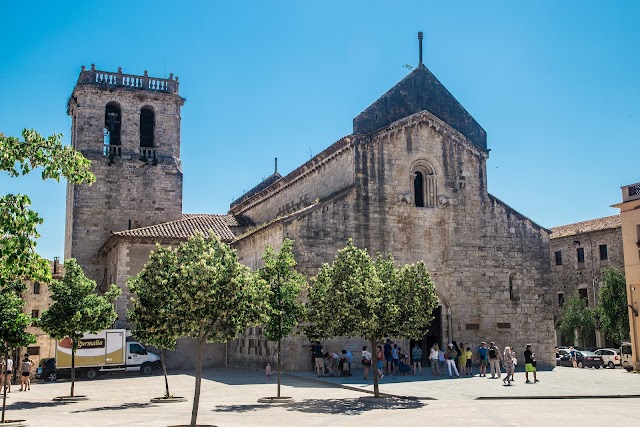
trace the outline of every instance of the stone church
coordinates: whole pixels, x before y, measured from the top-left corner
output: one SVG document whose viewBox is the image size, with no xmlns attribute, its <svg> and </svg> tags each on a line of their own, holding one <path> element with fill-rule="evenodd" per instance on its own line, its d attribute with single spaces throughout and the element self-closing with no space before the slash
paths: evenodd
<svg viewBox="0 0 640 427">
<path fill-rule="evenodd" d="M 197 231 L 213 232 L 237 249 L 241 262 L 252 268 L 259 268 L 266 244 L 278 248 L 285 237 L 295 240 L 294 251 L 302 273 L 312 276 L 324 262 L 330 262 L 349 238 L 372 253 L 393 253 L 397 265 L 425 260 L 440 297 L 431 331 L 422 341 L 423 347 L 455 340 L 477 346 L 480 341 L 494 341 L 501 346 L 510 345 L 523 352 L 526 343 L 532 342 L 541 364 L 554 365 L 554 330 L 550 289 L 549 232 L 488 193 L 486 163 L 489 155 L 486 132 L 420 60 L 418 67 L 353 119 L 353 134 L 340 139 L 286 176 L 275 173 L 232 203 L 227 214 L 183 214 L 182 209 L 182 172 L 180 160 L 180 110 L 184 100 L 179 94 L 179 78 L 163 79 L 126 74 L 83 68 L 67 107 L 72 120 L 72 145 L 91 160 L 97 180 L 94 185 L 68 185 L 65 258 L 75 257 L 102 291 L 113 282 L 125 291 L 117 302 L 118 326 L 127 326 L 126 311 L 129 306 L 126 278 L 139 272 L 156 242 L 175 246 Z M 273 346 L 262 334 L 259 326 L 227 345 L 211 345 L 204 365 L 229 364 L 258 367 L 273 359 Z M 300 334 L 286 339 L 284 364 L 287 369 L 310 369 L 308 341 Z M 324 344 L 327 349 L 359 351 L 360 339 L 337 338 Z M 175 356 L 172 366 L 185 366 L 184 357 Z M 176 354 L 191 350 L 187 339 Z M 400 341 L 405 349 L 414 343 Z"/>
</svg>

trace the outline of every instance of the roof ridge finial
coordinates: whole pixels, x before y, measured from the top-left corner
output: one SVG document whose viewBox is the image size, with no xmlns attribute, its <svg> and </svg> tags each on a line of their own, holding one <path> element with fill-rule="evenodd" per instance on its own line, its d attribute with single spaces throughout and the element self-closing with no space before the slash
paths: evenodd
<svg viewBox="0 0 640 427">
<path fill-rule="evenodd" d="M 423 47 L 422 43 L 423 37 L 423 33 L 421 30 L 419 33 L 418 31 L 419 49 L 419 65 L 422 65 L 423 63 Z"/>
</svg>

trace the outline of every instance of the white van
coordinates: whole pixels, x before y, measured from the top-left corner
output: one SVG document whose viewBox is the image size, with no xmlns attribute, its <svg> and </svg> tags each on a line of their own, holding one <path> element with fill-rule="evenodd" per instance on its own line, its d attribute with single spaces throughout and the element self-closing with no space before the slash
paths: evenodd
<svg viewBox="0 0 640 427">
<path fill-rule="evenodd" d="M 629 372 L 633 370 L 632 346 L 630 342 L 622 342 L 620 351 L 621 361 L 621 366 Z"/>
</svg>

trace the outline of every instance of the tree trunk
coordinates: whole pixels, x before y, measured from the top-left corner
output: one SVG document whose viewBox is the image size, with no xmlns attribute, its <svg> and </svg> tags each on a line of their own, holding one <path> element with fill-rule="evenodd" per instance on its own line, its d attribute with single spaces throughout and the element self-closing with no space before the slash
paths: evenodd
<svg viewBox="0 0 640 427">
<path fill-rule="evenodd" d="M 204 332 L 205 328 L 204 321 L 201 325 L 198 338 L 197 352 L 196 359 L 196 369 L 195 388 L 194 397 L 191 420 L 190 426 L 195 427 L 197 419 L 199 404 L 200 390 L 201 386 L 202 368 L 202 359 L 203 347 L 206 340 L 205 334 Z"/>
<path fill-rule="evenodd" d="M 5 354 L 5 365 L 3 368 L 3 372 L 1 373 L 4 377 L 3 388 L 3 396 L 2 415 L 1 422 L 4 423 L 5 419 L 6 402 L 7 388 L 7 381 L 10 380 L 6 372 L 6 366 L 9 356 L 9 351 L 7 350 Z"/>
<path fill-rule="evenodd" d="M 74 339 L 72 342 L 71 372 L 71 386 L 70 397 L 74 397 L 75 374 L 75 361 L 76 343 Z"/>
<path fill-rule="evenodd" d="M 278 340 L 277 355 L 277 397 L 280 398 L 281 396 L 281 343 L 281 339 Z"/>
<path fill-rule="evenodd" d="M 372 352 L 371 366 L 373 375 L 374 395 L 376 398 L 380 397 L 379 390 L 378 370 L 377 365 L 377 343 L 375 338 L 372 338 L 370 341 Z"/>
<path fill-rule="evenodd" d="M 165 349 L 161 347 L 161 362 L 164 375 L 166 392 L 165 397 L 169 398 L 170 396 L 168 381 L 166 369 L 165 358 Z"/>
</svg>

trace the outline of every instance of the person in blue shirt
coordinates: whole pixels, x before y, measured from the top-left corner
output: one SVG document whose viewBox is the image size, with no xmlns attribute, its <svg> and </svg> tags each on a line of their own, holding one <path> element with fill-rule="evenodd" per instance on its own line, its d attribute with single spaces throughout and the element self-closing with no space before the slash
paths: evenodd
<svg viewBox="0 0 640 427">
<path fill-rule="evenodd" d="M 478 349 L 478 354 L 480 365 L 479 369 L 480 373 L 479 376 L 482 377 L 486 377 L 486 370 L 488 362 L 488 350 L 485 342 L 481 342 L 480 346 Z"/>
</svg>

